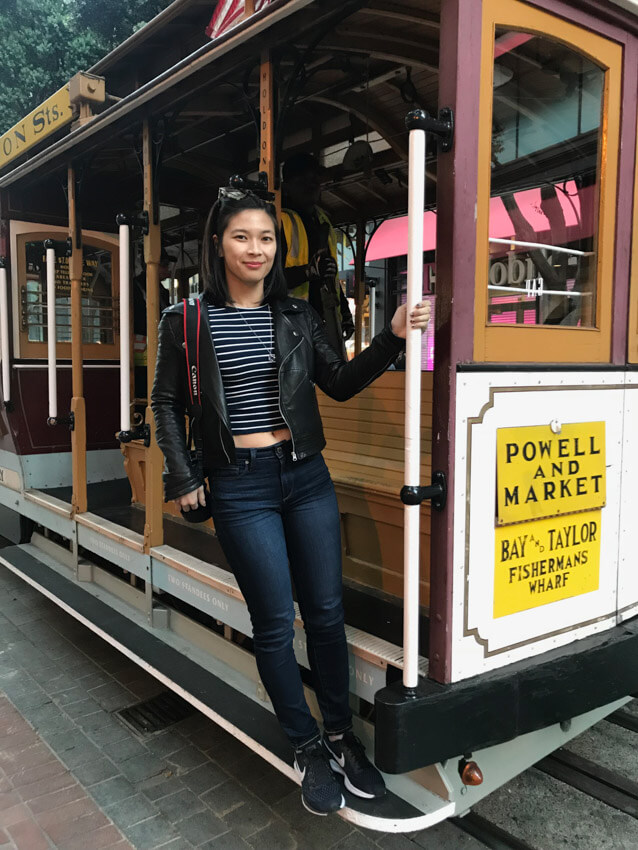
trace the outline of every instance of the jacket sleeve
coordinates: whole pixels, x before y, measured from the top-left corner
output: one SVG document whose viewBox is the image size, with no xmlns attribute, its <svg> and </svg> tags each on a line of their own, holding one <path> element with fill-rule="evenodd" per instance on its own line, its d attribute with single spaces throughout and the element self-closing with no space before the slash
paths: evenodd
<svg viewBox="0 0 638 850">
<path fill-rule="evenodd" d="M 325 394 L 338 401 L 347 401 L 371 383 L 385 371 L 405 348 L 405 341 L 393 334 L 388 325 L 372 339 L 370 346 L 350 361 L 343 361 L 328 341 L 320 317 L 312 307 L 308 307 L 310 318 L 315 361 L 315 382 Z"/>
<path fill-rule="evenodd" d="M 154 381 L 151 396 L 151 405 L 155 421 L 156 439 L 165 459 L 165 470 L 163 476 L 166 502 L 192 492 L 203 484 L 203 475 L 196 462 L 192 461 L 186 442 L 185 416 L 186 412 L 185 379 L 186 372 L 185 353 L 172 325 L 180 322 L 175 314 L 164 314 L 158 328 L 159 341 Z"/>
</svg>

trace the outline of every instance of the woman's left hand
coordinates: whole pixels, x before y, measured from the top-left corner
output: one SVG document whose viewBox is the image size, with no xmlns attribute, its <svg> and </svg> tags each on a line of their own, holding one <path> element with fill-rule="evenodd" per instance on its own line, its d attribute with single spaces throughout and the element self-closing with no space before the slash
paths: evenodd
<svg viewBox="0 0 638 850">
<path fill-rule="evenodd" d="M 417 304 L 410 314 L 410 328 L 425 331 L 429 324 L 431 312 L 431 307 L 428 301 Z M 403 304 L 396 311 L 391 321 L 391 331 L 398 337 L 405 339 L 407 330 L 406 324 L 407 310 L 407 305 Z"/>
</svg>

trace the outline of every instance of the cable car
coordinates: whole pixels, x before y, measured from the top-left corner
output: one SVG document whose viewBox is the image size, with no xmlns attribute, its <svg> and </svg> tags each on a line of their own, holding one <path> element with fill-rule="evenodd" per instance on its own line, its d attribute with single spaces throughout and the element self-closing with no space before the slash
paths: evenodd
<svg viewBox="0 0 638 850">
<path fill-rule="evenodd" d="M 375 802 L 349 797 L 341 816 L 360 826 L 394 832 L 418 830 L 467 811 L 484 796 L 628 701 L 638 688 L 637 479 L 638 378 L 638 208 L 637 133 L 638 3 L 566 0 L 247 0 L 213 7 L 195 0 L 175 0 L 166 10 L 0 137 L 0 331 L 2 362 L 0 532 L 14 544 L 2 550 L 0 562 L 294 779 L 288 750 L 256 671 L 247 609 L 211 527 L 193 529 L 162 501 L 162 464 L 146 390 L 152 380 L 160 305 L 197 293 L 204 212 L 232 174 L 251 182 L 264 171 L 270 191 L 280 193 L 280 165 L 295 152 L 310 151 L 323 163 L 323 205 L 340 234 L 340 277 L 355 308 L 356 328 L 351 354 L 359 352 L 403 300 L 432 299 L 433 332 L 409 340 L 406 358 L 351 401 L 340 405 L 318 394 L 342 522 L 345 603 L 356 727 L 386 777 L 389 795 Z M 295 648 L 302 671 L 309 669 L 302 623 L 297 620 Z M 166 271 L 162 249 L 173 257 Z"/>
</svg>

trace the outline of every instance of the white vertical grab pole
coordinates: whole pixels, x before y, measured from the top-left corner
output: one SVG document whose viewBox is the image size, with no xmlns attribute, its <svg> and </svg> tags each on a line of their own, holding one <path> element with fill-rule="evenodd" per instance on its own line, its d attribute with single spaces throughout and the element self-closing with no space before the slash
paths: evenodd
<svg viewBox="0 0 638 850">
<path fill-rule="evenodd" d="M 57 375 L 56 352 L 56 312 L 55 289 L 55 250 L 50 241 L 45 241 L 46 255 L 47 303 L 47 340 L 48 362 L 48 401 L 49 420 L 52 425 L 58 416 L 57 399 Z"/>
<path fill-rule="evenodd" d="M 409 191 L 408 208 L 409 222 L 407 296 L 406 383 L 405 425 L 405 486 L 417 488 L 420 484 L 421 355 L 422 349 L 422 335 L 420 330 L 409 328 L 409 313 L 422 300 L 423 276 L 423 217 L 425 198 L 425 164 L 426 144 L 425 131 L 413 128 L 409 135 Z M 418 683 L 419 649 L 419 579 L 420 505 L 404 505 L 404 655 L 403 684 L 406 689 L 414 690 Z"/>
<path fill-rule="evenodd" d="M 119 224 L 119 318 L 120 340 L 120 430 L 124 432 L 130 431 L 131 424 L 130 417 L 130 232 L 128 223 L 122 223 L 118 216 Z"/>
<path fill-rule="evenodd" d="M 370 328 L 369 341 L 371 342 L 376 334 L 376 282 L 371 282 L 369 285 L 369 304 Z"/>
<path fill-rule="evenodd" d="M 9 348 L 9 328 L 8 305 L 8 290 L 7 269 L 3 258 L 0 268 L 0 336 L 2 371 L 2 384 L 3 400 L 6 405 L 10 400 L 10 371 Z"/>
</svg>

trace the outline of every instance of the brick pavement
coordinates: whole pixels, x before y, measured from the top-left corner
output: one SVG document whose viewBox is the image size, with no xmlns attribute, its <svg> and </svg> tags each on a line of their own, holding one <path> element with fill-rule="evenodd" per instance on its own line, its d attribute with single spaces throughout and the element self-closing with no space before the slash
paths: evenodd
<svg viewBox="0 0 638 850">
<path fill-rule="evenodd" d="M 91 847 L 95 850 L 135 850 L 109 818 L 101 812 L 96 804 L 68 770 L 17 711 L 5 696 L 0 695 L 0 845 L 7 850 L 44 850 L 63 846 L 69 850 L 86 848 L 86 833 L 91 835 Z"/>
<path fill-rule="evenodd" d="M 338 817 L 316 818 L 302 809 L 298 787 L 198 712 L 163 732 L 140 737 L 123 724 L 114 712 L 164 691 L 163 686 L 9 571 L 0 568 L 0 850 L 11 847 L 21 850 L 104 850 L 105 846 L 126 850 L 293 850 L 416 850 L 421 847 L 443 850 L 484 850 L 484 846 L 446 825 L 411 836 L 381 834 L 355 828 Z"/>
</svg>

